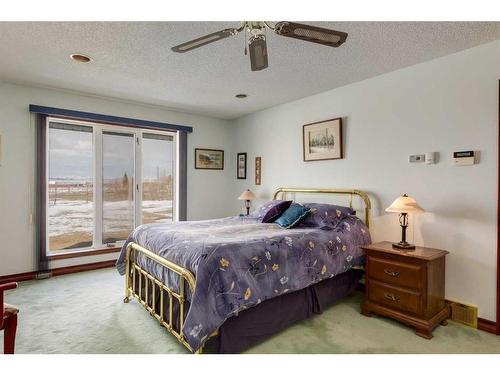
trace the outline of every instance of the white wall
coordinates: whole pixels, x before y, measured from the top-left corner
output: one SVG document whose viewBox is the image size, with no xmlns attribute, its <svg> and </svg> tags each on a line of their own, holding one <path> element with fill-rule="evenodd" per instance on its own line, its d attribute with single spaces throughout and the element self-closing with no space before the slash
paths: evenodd
<svg viewBox="0 0 500 375">
<path fill-rule="evenodd" d="M 479 47 L 265 110 L 234 121 L 236 127 L 234 152 L 249 152 L 249 179 L 236 182 L 235 196 L 246 188 L 253 189 L 262 200 L 270 199 L 273 190 L 279 186 L 298 187 L 357 188 L 370 192 L 373 205 L 373 240 L 400 240 L 400 229 L 395 215 L 387 215 L 383 210 L 399 195 L 406 193 L 415 198 L 427 212 L 415 218 L 415 232 L 408 238 L 418 244 L 450 250 L 447 258 L 446 297 L 478 305 L 480 317 L 495 320 L 496 267 L 496 233 L 498 110 L 498 89 L 500 74 L 500 40 Z M 340 117 L 344 120 L 344 140 L 345 158 L 341 160 L 302 162 L 302 124 Z M 468 167 L 452 166 L 452 152 L 460 150 L 475 150 L 480 152 L 480 164 Z M 408 154 L 436 151 L 441 154 L 437 165 L 408 164 Z M 262 186 L 253 186 L 254 156 L 262 156 Z"/>
<path fill-rule="evenodd" d="M 2 159 L 0 169 L 0 275 L 28 272 L 35 269 L 34 225 L 30 223 L 30 215 L 33 211 L 35 184 L 35 139 L 34 116 L 28 112 L 28 104 L 34 104 L 163 122 L 192 126 L 195 130 L 188 137 L 188 202 L 187 215 L 189 220 L 204 219 L 232 215 L 232 207 L 228 206 L 226 197 L 232 193 L 233 187 L 228 183 L 234 175 L 234 166 L 231 145 L 231 128 L 227 121 L 175 112 L 157 107 L 117 101 L 65 92 L 10 84 L 0 82 L 0 133 L 2 137 Z M 226 164 L 224 171 L 200 171 L 194 169 L 194 147 L 220 148 L 226 151 Z M 117 254 L 106 255 L 64 260 L 52 262 L 51 267 L 58 267 L 76 264 L 94 262 L 116 258 Z"/>
</svg>

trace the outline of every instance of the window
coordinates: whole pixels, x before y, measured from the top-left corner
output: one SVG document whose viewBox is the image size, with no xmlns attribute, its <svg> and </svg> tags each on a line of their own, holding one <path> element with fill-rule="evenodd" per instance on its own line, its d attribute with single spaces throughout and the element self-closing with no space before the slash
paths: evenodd
<svg viewBox="0 0 500 375">
<path fill-rule="evenodd" d="M 48 195 L 48 231 L 49 249 L 56 251 L 66 249 L 91 247 L 93 242 L 94 226 L 93 184 L 94 180 L 93 167 L 93 128 L 89 126 L 76 125 L 57 122 L 50 122 L 49 127 L 49 138 Z"/>
<path fill-rule="evenodd" d="M 47 133 L 47 256 L 61 253 L 120 246 L 134 228 L 142 223 L 165 222 L 174 220 L 175 192 L 176 134 L 172 132 L 149 130 L 53 118 L 48 117 Z"/>
<path fill-rule="evenodd" d="M 135 161 L 134 150 L 135 142 L 133 133 L 122 133 L 116 132 L 102 131 L 102 209 L 103 213 L 102 218 L 102 240 L 104 244 L 112 244 L 126 239 L 128 235 L 134 228 L 134 216 L 135 211 L 134 202 L 134 167 Z"/>
<path fill-rule="evenodd" d="M 173 137 L 169 135 L 143 133 L 142 150 L 142 223 L 162 222 L 171 221 L 173 216 L 173 190 L 174 186 L 173 181 L 174 159 L 173 160 L 174 150 Z"/>
</svg>

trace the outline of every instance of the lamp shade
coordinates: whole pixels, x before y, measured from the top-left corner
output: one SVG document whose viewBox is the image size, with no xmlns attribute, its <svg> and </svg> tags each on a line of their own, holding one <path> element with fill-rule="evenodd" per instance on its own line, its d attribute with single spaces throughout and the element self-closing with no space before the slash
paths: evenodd
<svg viewBox="0 0 500 375">
<path fill-rule="evenodd" d="M 252 200 L 256 199 L 256 198 L 255 194 L 248 189 L 242 193 L 238 198 L 240 200 Z"/>
<path fill-rule="evenodd" d="M 402 196 L 397 198 L 390 206 L 385 209 L 386 212 L 390 212 L 399 213 L 422 212 L 424 211 L 417 203 L 413 198 L 409 197 L 405 194 Z"/>
</svg>

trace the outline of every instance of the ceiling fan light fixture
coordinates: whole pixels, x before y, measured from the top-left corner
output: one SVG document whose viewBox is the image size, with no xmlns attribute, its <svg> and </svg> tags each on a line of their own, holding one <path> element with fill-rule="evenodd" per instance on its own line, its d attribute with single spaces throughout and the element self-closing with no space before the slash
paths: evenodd
<svg viewBox="0 0 500 375">
<path fill-rule="evenodd" d="M 251 66 L 251 71 L 259 71 L 264 69 L 268 67 L 268 63 L 267 50 L 265 36 L 261 34 L 252 36 L 249 40 L 249 50 Z"/>
</svg>

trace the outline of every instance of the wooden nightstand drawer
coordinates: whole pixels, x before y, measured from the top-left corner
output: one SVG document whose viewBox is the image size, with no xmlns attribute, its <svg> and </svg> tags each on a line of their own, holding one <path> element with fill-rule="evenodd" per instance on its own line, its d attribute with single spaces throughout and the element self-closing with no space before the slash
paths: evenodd
<svg viewBox="0 0 500 375">
<path fill-rule="evenodd" d="M 399 288 L 395 288 L 385 284 L 380 283 L 370 280 L 370 287 L 369 298 L 374 302 L 397 310 L 406 312 L 417 315 L 421 312 L 422 301 L 420 293 L 413 292 L 409 290 L 404 290 Z"/>
<path fill-rule="evenodd" d="M 393 247 L 390 242 L 385 241 L 361 247 L 366 254 L 366 279 L 365 298 L 361 307 L 361 313 L 370 317 L 372 313 L 393 318 L 412 326 L 416 327 L 416 334 L 428 339 L 432 338 L 432 330 L 440 323 L 445 325 L 449 312 L 444 302 L 445 282 L 445 257 L 448 252 L 443 250 L 418 246 L 413 250 L 403 251 Z"/>
<path fill-rule="evenodd" d="M 423 270 L 422 266 L 405 263 L 407 264 L 391 260 L 372 257 L 370 256 L 367 260 L 367 267 L 368 277 L 390 284 L 418 290 L 420 290 L 422 285 L 422 274 Z"/>
</svg>

